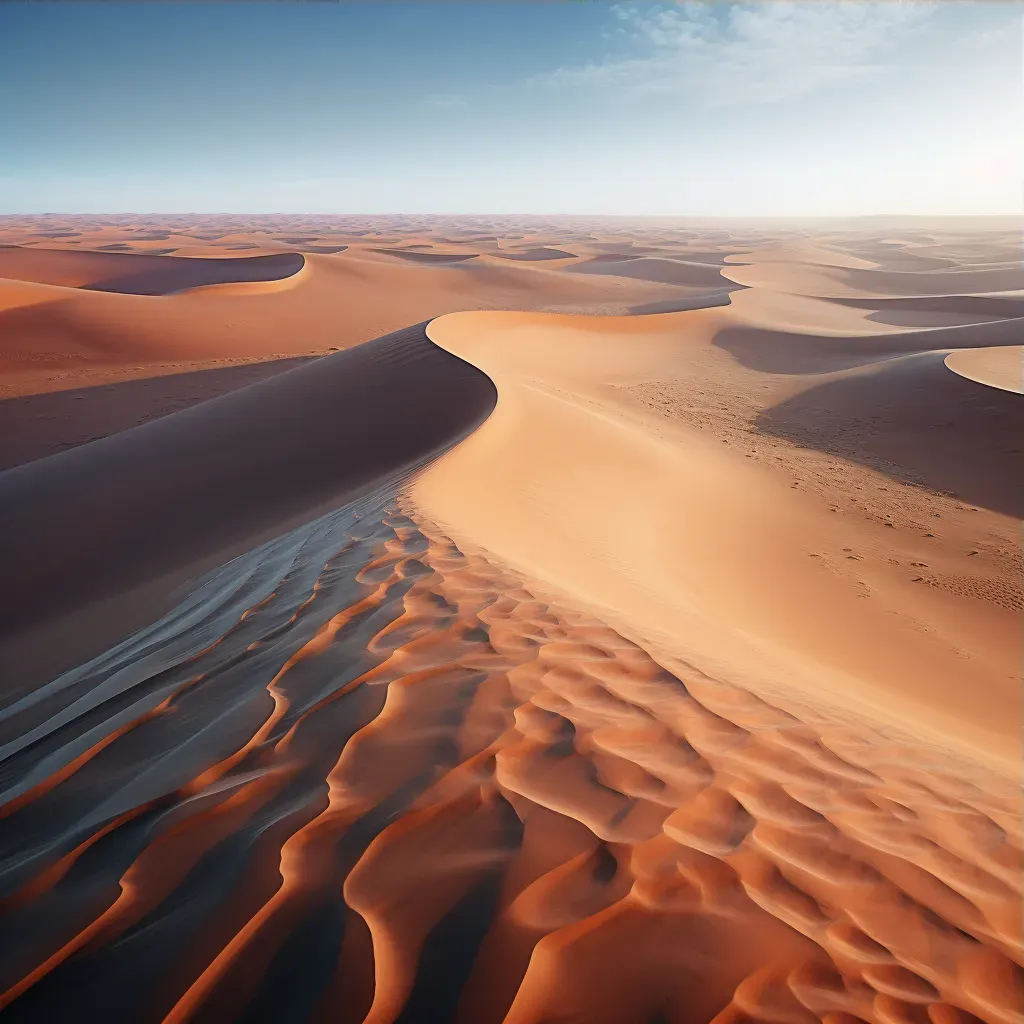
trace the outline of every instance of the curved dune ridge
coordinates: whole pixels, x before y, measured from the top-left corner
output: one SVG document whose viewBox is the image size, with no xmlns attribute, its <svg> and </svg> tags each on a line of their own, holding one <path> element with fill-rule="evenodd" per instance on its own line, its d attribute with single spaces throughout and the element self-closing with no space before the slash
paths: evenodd
<svg viewBox="0 0 1024 1024">
<path fill-rule="evenodd" d="M 721 266 L 661 257 L 608 255 L 598 256 L 577 264 L 571 268 L 574 273 L 601 274 L 630 277 L 659 283 L 687 286 L 729 288 L 729 281 Z"/>
<path fill-rule="evenodd" d="M 414 492 L 430 514 L 512 564 L 678 653 L 700 650 L 755 682 L 801 687 L 921 727 L 1007 765 L 1019 757 L 1019 599 L 1011 586 L 998 634 L 949 632 L 953 609 L 937 609 L 922 588 L 912 588 L 923 530 L 899 512 L 910 532 L 902 534 L 824 516 L 819 503 L 764 471 L 722 435 L 687 428 L 667 436 L 663 425 L 638 415 L 621 391 L 685 374 L 691 360 L 706 359 L 732 328 L 727 310 L 710 309 L 645 317 L 576 317 L 523 313 L 468 313 L 443 316 L 427 327 L 432 340 L 483 369 L 495 381 L 500 397 L 496 410 L 474 434 L 416 483 Z M 918 466 L 918 456 L 935 444 L 935 424 L 911 414 L 901 430 L 893 420 L 893 455 Z M 931 471 L 972 483 L 978 464 L 969 443 L 959 459 L 947 448 Z M 795 422 L 812 431 L 793 439 L 836 450 L 819 407 Z M 1003 510 L 1021 516 L 1017 476 L 1002 470 L 1002 492 L 979 492 Z M 1017 403 L 995 412 L 1003 438 L 1024 429 L 1024 409 Z M 888 401 L 912 398 L 919 370 L 889 385 Z M 964 394 L 959 412 L 949 405 L 939 411 L 963 424 L 978 419 L 972 396 Z M 786 401 L 813 403 L 818 394 L 803 382 Z M 862 434 L 886 437 L 876 418 Z M 1019 465 L 1019 455 L 1007 454 L 998 467 Z M 841 421 L 845 404 L 838 398 L 831 414 Z M 857 396 L 858 370 L 845 387 Z"/>
<path fill-rule="evenodd" d="M 142 254 L 55 251 L 51 250 L 9 250 L 0 250 L 0 278 L 13 277 L 18 280 L 83 288 L 87 290 L 144 295 L 163 295 L 207 285 L 276 281 L 294 276 L 304 269 L 305 259 L 300 253 L 283 253 L 247 257 L 205 258 Z"/>
<path fill-rule="evenodd" d="M 549 247 L 537 247 L 519 251 L 503 251 L 492 254 L 500 258 L 511 260 L 536 261 L 570 259 L 576 259 L 576 254 L 562 250 Z"/>
<path fill-rule="evenodd" d="M 17 542 L 0 550 L 0 577 L 19 582 L 0 597 L 2 633 L 24 628 L 181 567 L 213 558 L 229 547 L 289 523 L 378 480 L 412 467 L 486 417 L 494 401 L 494 388 L 484 375 L 429 343 L 421 325 L 395 333 L 168 416 L 0 474 L 0 518 Z"/>
<path fill-rule="evenodd" d="M 476 258 L 477 254 L 423 252 L 411 251 L 406 249 L 384 248 L 374 248 L 369 251 L 398 258 L 406 261 L 428 265 L 445 265 L 464 262 Z"/>
<path fill-rule="evenodd" d="M 1024 346 L 1016 345 L 962 350 L 950 354 L 945 360 L 946 366 L 962 376 L 999 389 L 1024 394 Z"/>
<path fill-rule="evenodd" d="M 721 275 L 734 282 L 749 287 L 767 288 L 826 298 L 838 298 L 868 296 L 889 296 L 971 295 L 1024 289 L 1024 269 L 1018 264 L 1009 264 L 992 267 L 967 267 L 950 270 L 919 271 L 855 268 L 779 262 L 765 262 L 744 266 L 726 266 Z"/>
<path fill-rule="evenodd" d="M 737 263 L 614 252 L 586 263 L 497 264 L 491 246 L 468 268 L 422 267 L 379 249 L 311 256 L 292 292 L 232 296 L 223 283 L 157 299 L 8 281 L 9 316 L 45 309 L 81 330 L 83 302 L 116 303 L 126 326 L 143 308 L 247 319 L 255 343 L 311 306 L 309 329 L 377 289 L 416 309 L 418 281 L 490 304 L 533 291 L 575 312 L 459 311 L 365 342 L 345 319 L 345 350 L 189 408 L 0 474 L 0 518 L 19 543 L 2 547 L 5 682 L 0 690 L 0 1019 L 6 1021 L 245 1022 L 523 1024 L 1021 1024 L 1024 989 L 1020 648 L 1023 405 L 1008 367 L 1020 358 L 1018 297 L 972 290 L 1011 270 L 985 266 L 981 233 L 862 232 L 856 241 L 649 225 L 620 240 L 618 227 L 550 229 L 502 218 L 467 223 L 396 218 L 393 231 L 345 224 L 369 243 L 518 241 L 522 246 L 628 244 L 731 248 Z M 578 266 L 648 267 L 653 259 L 718 282 L 658 284 Z M 326 239 L 311 220 L 274 220 L 276 237 Z M 925 270 L 918 255 L 965 268 Z M 228 217 L 219 226 L 227 243 L 242 237 Z"/>
</svg>

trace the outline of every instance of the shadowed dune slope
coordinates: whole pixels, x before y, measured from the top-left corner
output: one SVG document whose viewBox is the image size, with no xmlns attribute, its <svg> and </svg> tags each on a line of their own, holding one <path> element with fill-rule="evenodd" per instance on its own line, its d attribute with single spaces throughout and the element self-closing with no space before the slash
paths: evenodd
<svg viewBox="0 0 1024 1024">
<path fill-rule="evenodd" d="M 570 267 L 573 273 L 621 276 L 659 283 L 695 287 L 714 287 L 720 289 L 729 289 L 729 281 L 738 279 L 723 277 L 723 268 L 713 265 L 659 257 L 637 256 L 626 257 L 616 256 L 600 256 Z"/>
<path fill-rule="evenodd" d="M 957 349 L 973 349 L 978 346 L 1015 346 L 1020 337 L 1024 320 L 1014 319 L 943 328 L 864 333 L 853 335 L 812 334 L 807 331 L 790 331 L 761 327 L 747 323 L 737 323 L 726 327 L 716 336 L 715 344 L 724 349 L 745 365 L 764 372 L 800 375 L 830 372 L 875 362 L 880 359 L 930 351 Z M 875 324 L 864 322 L 864 329 L 872 329 Z"/>
<path fill-rule="evenodd" d="M 1024 269 L 1016 265 L 921 272 L 822 266 L 779 262 L 765 262 L 746 266 L 728 266 L 723 269 L 723 276 L 739 284 L 830 298 L 840 298 L 876 295 L 891 296 L 972 295 L 1024 289 Z"/>
<path fill-rule="evenodd" d="M 181 410 L 280 373 L 308 361 L 304 358 L 269 360 L 161 374 L 143 378 L 83 385 L 72 389 L 0 399 L 0 471 L 58 453 Z"/>
<path fill-rule="evenodd" d="M 2 547 L 0 577 L 19 582 L 0 598 L 0 617 L 7 631 L 23 628 L 161 573 L 182 562 L 202 557 L 369 485 L 419 461 L 479 423 L 494 403 L 494 388 L 484 375 L 428 342 L 421 326 L 395 333 L 164 418 L 0 474 L 0 518 L 17 544 Z"/>
<path fill-rule="evenodd" d="M 765 411 L 756 421 L 757 429 L 808 447 L 821 447 L 832 454 L 920 482 L 931 490 L 956 494 L 964 500 L 1019 519 L 1024 515 L 1024 403 L 1018 396 L 948 371 L 944 352 L 927 352 L 889 359 L 863 368 L 835 374 Z M 964 356 L 969 366 L 981 368 L 978 352 L 1009 354 L 1017 363 L 1017 391 L 1020 387 L 1020 347 L 961 351 L 948 359 Z"/>
<path fill-rule="evenodd" d="M 210 258 L 176 257 L 162 255 L 63 251 L 19 248 L 0 250 L 0 277 L 24 281 L 84 288 L 89 290 L 143 295 L 165 295 L 191 288 L 215 284 L 259 282 L 280 280 L 293 276 L 302 270 L 305 260 L 300 253 L 285 253 L 246 257 Z"/>
<path fill-rule="evenodd" d="M 546 247 L 538 247 L 520 251 L 511 251 L 495 252 L 494 256 L 504 259 L 526 261 L 541 261 L 559 259 L 576 259 L 576 254 L 562 250 Z"/>
<path fill-rule="evenodd" d="M 398 258 L 410 262 L 427 265 L 444 265 L 464 262 L 475 258 L 479 254 L 420 252 L 390 248 L 371 248 L 369 251 Z"/>
</svg>

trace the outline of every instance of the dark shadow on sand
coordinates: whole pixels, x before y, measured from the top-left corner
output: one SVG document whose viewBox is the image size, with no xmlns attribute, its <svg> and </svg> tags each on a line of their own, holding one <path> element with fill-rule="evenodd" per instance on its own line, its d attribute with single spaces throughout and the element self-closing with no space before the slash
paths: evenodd
<svg viewBox="0 0 1024 1024">
<path fill-rule="evenodd" d="M 1016 518 L 1024 517 L 1024 397 L 978 383 L 956 374 L 944 365 L 944 352 L 928 352 L 893 360 L 823 383 L 761 413 L 755 422 L 757 431 L 873 468 L 901 482 L 913 483 Z"/>
<path fill-rule="evenodd" d="M 0 400 L 0 471 L 58 453 L 181 410 L 302 365 L 311 357 L 299 357 L 157 376 Z"/>
</svg>

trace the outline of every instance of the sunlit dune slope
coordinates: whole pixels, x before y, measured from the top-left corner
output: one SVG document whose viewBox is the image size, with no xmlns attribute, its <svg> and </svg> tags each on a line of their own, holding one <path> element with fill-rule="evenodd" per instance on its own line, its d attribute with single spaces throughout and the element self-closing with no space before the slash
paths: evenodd
<svg viewBox="0 0 1024 1024">
<path fill-rule="evenodd" d="M 960 375 L 987 385 L 1004 390 L 1024 394 L 1024 346 L 1009 346 L 962 350 L 950 354 L 945 361 L 947 367 Z"/>
<path fill-rule="evenodd" d="M 66 372 L 82 366 L 130 366 L 138 363 L 302 354 L 348 347 L 433 316 L 466 307 L 624 309 L 666 296 L 665 286 L 639 281 L 602 282 L 508 261 L 481 266 L 462 257 L 438 257 L 439 265 L 371 253 L 332 256 L 288 254 L 223 259 L 151 257 L 43 250 L 0 250 L 8 265 L 1 271 L 19 280 L 0 280 L 0 369 L 7 374 L 36 374 L 25 387 L 39 387 L 36 376 L 48 369 Z M 254 267 L 281 275 L 280 280 L 254 280 Z M 172 294 L 130 294 L 133 288 L 141 292 L 168 291 Z"/>
<path fill-rule="evenodd" d="M 846 552 L 893 547 L 894 537 L 829 518 L 821 502 L 806 498 L 713 436 L 652 421 L 626 403 L 612 386 L 678 374 L 689 350 L 707 346 L 729 322 L 727 311 L 712 310 L 632 319 L 588 319 L 526 314 L 456 314 L 433 321 L 427 330 L 434 341 L 485 370 L 499 389 L 498 407 L 482 427 L 418 481 L 414 493 L 428 513 L 540 580 L 565 590 L 669 650 L 701 651 L 716 666 L 726 665 L 743 680 L 784 681 L 893 719 L 915 723 L 980 755 L 1010 760 L 1019 755 L 1016 616 L 1009 608 L 1001 620 L 1001 640 L 965 629 L 949 634 L 955 615 L 926 589 L 880 565 L 848 560 Z"/>
</svg>

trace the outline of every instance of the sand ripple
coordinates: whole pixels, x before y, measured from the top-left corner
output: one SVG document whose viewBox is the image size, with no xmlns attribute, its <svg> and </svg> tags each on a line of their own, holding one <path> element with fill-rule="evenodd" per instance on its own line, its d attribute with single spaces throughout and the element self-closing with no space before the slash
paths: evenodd
<svg viewBox="0 0 1024 1024">
<path fill-rule="evenodd" d="M 945 753 L 806 705 L 780 707 L 680 662 L 663 663 L 598 620 L 546 595 L 424 519 L 403 496 L 377 492 L 261 547 L 212 573 L 166 618 L 0 712 L 0 1001 L 4 1020 L 226 1021 L 233 1020 L 532 1022 L 871 1022 L 875 1024 L 1008 1024 L 1021 1018 L 1019 806 L 1012 786 Z"/>
</svg>

